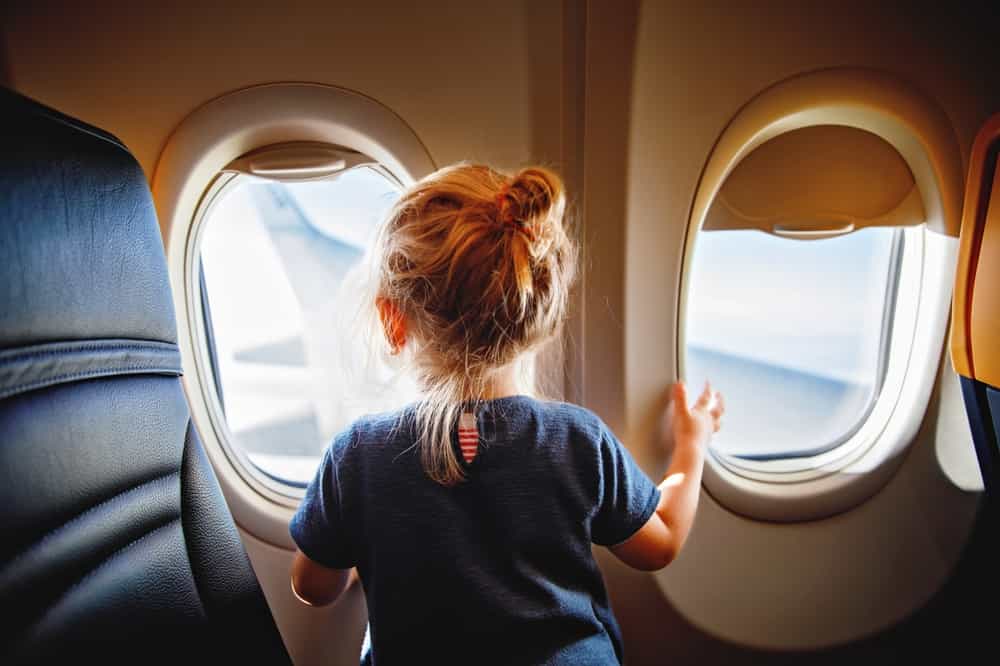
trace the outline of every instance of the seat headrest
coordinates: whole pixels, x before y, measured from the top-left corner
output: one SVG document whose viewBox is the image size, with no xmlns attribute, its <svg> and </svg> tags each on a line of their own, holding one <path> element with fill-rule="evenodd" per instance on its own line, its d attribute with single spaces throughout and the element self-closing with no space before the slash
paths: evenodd
<svg viewBox="0 0 1000 666">
<path fill-rule="evenodd" d="M 133 156 L 116 137 L 0 87 L 0 116 L 7 118 L 2 125 L 2 158 L 0 162 L 0 352 L 57 342 L 118 339 L 176 344 L 176 326 L 162 243 L 151 196 L 144 174 Z"/>
<path fill-rule="evenodd" d="M 1000 333 L 1000 216 L 1000 113 L 990 118 L 977 135 L 971 151 L 960 238 L 960 245 L 952 313 L 951 346 L 953 365 L 959 375 L 996 387 L 1000 385 L 1000 354 L 996 342 Z"/>
</svg>

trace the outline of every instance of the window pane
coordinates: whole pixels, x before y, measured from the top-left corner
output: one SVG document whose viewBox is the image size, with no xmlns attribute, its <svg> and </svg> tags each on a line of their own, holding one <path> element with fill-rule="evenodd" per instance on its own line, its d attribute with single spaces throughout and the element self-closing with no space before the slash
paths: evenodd
<svg viewBox="0 0 1000 666">
<path fill-rule="evenodd" d="M 379 223 L 400 194 L 398 188 L 377 170 L 359 167 L 331 180 L 286 184 L 241 177 L 228 187 L 210 210 L 202 237 L 201 258 L 214 341 L 220 397 L 235 445 L 241 447 L 259 469 L 280 480 L 302 486 L 312 477 L 324 446 L 334 434 L 362 414 L 396 407 L 414 397 L 412 387 L 362 343 L 371 336 L 359 314 L 370 273 L 363 259 Z"/>
<path fill-rule="evenodd" d="M 712 440 L 715 451 L 745 458 L 775 458 L 815 455 L 839 443 L 862 423 L 880 390 L 885 310 L 892 307 L 890 271 L 895 271 L 893 247 L 902 238 L 900 229 L 868 228 L 845 236 L 806 241 L 783 238 L 757 231 L 712 231 L 699 234 L 693 259 L 687 314 L 686 374 L 693 394 L 708 379 L 726 395 L 727 407 L 723 428 Z"/>
</svg>

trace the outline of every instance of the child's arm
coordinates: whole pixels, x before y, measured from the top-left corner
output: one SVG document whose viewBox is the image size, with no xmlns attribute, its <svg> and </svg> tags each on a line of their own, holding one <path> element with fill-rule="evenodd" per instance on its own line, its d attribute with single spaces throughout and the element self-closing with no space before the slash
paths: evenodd
<svg viewBox="0 0 1000 666">
<path fill-rule="evenodd" d="M 659 485 L 661 496 L 656 510 L 643 527 L 625 542 L 611 548 L 612 552 L 625 563 L 635 568 L 650 571 L 661 569 L 669 564 L 680 551 L 692 526 L 699 496 L 704 459 L 704 451 L 713 432 L 718 431 L 724 408 L 721 394 L 712 392 L 708 384 L 693 406 L 689 407 L 684 383 L 678 382 L 672 387 L 672 398 L 668 413 L 669 428 L 667 432 L 672 434 L 674 445 L 673 457 L 664 479 Z"/>
<path fill-rule="evenodd" d="M 355 569 L 335 569 L 324 566 L 312 560 L 300 551 L 296 551 L 291 569 L 291 583 L 292 591 L 299 600 L 310 606 L 323 606 L 331 604 L 338 599 L 341 595 L 356 579 Z"/>
</svg>

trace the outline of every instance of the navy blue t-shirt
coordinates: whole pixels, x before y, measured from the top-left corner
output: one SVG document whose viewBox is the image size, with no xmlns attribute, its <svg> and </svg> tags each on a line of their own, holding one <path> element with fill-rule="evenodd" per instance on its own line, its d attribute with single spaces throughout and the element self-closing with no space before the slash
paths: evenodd
<svg viewBox="0 0 1000 666">
<path fill-rule="evenodd" d="M 574 405 L 515 396 L 480 403 L 476 417 L 480 440 L 477 456 L 466 465 L 454 434 L 453 445 L 467 477 L 449 488 L 431 480 L 422 469 L 412 410 L 362 418 L 332 441 L 290 527 L 295 543 L 310 559 L 332 568 L 358 567 L 368 604 L 374 665 L 406 663 L 549 664 L 607 664 L 622 660 L 621 638 L 599 570 L 591 552 L 591 543 L 608 546 L 625 541 L 647 522 L 659 502 L 659 490 L 600 419 L 590 411 Z"/>
</svg>

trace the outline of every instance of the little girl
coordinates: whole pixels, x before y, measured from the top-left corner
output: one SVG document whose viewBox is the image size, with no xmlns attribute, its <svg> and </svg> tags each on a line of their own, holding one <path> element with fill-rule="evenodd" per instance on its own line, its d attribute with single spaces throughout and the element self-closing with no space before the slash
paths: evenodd
<svg viewBox="0 0 1000 666">
<path fill-rule="evenodd" d="M 511 178 L 485 166 L 461 165 L 441 169 L 409 189 L 391 212 L 379 244 L 377 308 L 387 342 L 394 353 L 407 351 L 424 394 L 418 403 L 399 412 L 361 418 L 331 443 L 289 529 L 299 548 L 292 569 L 292 590 L 307 605 L 325 605 L 339 598 L 356 566 L 366 594 L 374 664 L 607 664 L 622 661 L 621 637 L 590 544 L 606 545 L 621 561 L 641 570 L 660 570 L 678 554 L 689 532 L 696 510 L 705 448 L 723 413 L 722 397 L 707 387 L 690 407 L 683 383 L 674 384 L 665 433 L 674 442 L 671 466 L 657 488 L 603 422 L 581 406 L 535 399 L 518 369 L 534 350 L 560 331 L 575 270 L 576 250 L 563 225 L 565 197 L 559 176 L 544 168 L 528 168 Z"/>
</svg>

